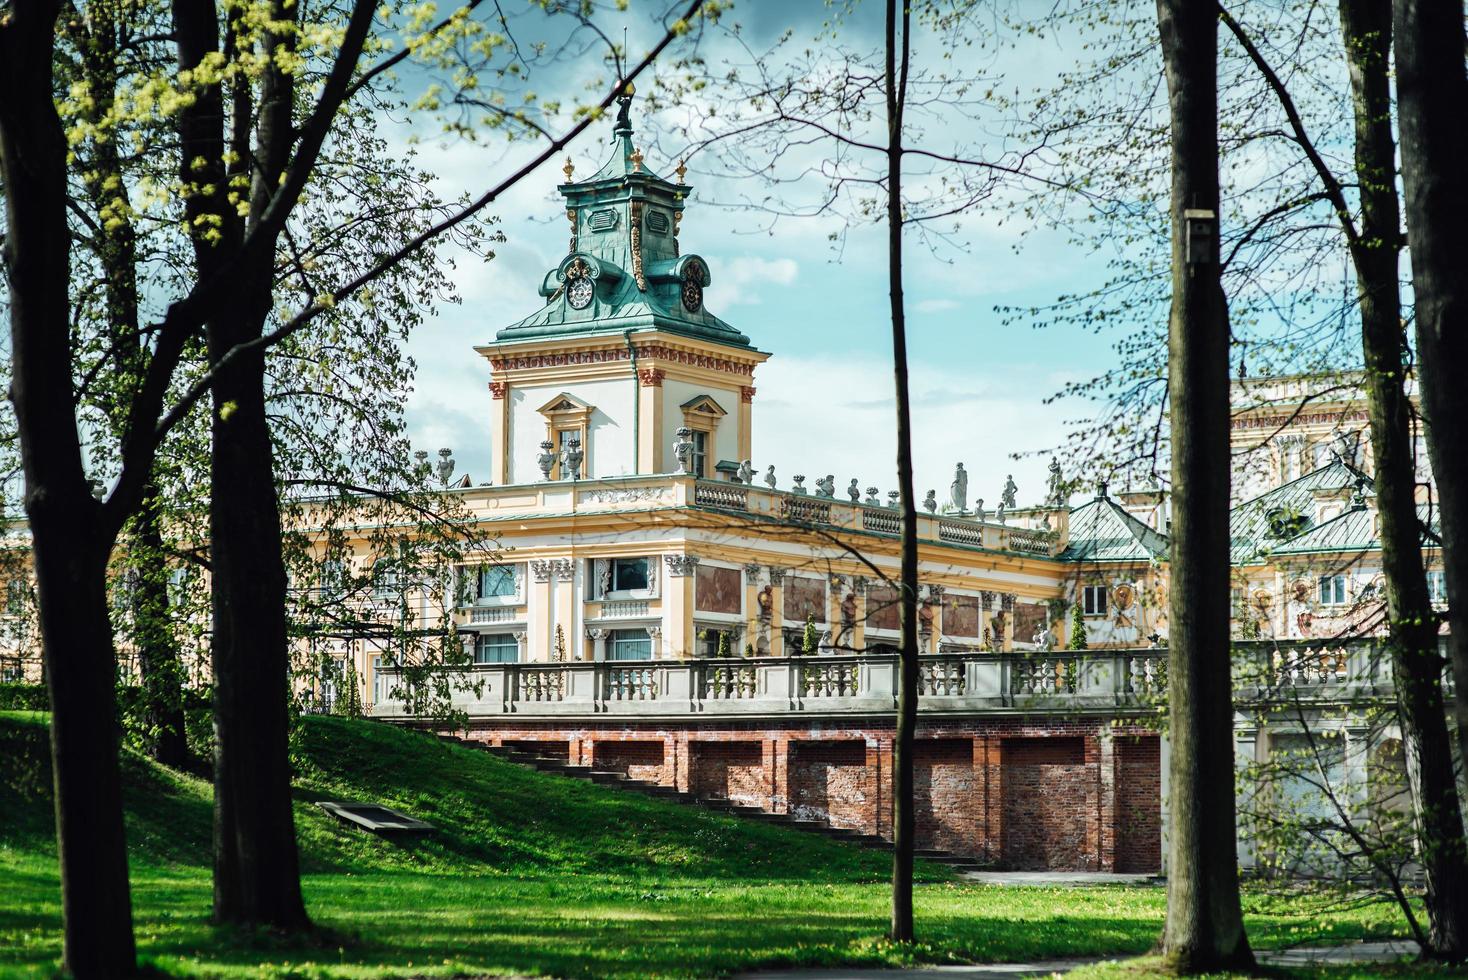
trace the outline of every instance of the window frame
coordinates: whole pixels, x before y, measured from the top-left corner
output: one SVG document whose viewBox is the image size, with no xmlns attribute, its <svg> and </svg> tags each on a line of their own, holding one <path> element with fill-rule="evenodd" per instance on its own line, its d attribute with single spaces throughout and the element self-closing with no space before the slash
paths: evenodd
<svg viewBox="0 0 1468 980">
<path fill-rule="evenodd" d="M 1445 570 L 1441 569 L 1427 569 L 1426 577 L 1430 602 L 1436 604 L 1446 603 L 1447 599 L 1446 591 Z"/>
<path fill-rule="evenodd" d="M 1082 589 L 1082 612 L 1084 618 L 1105 618 L 1109 613 L 1109 587 L 1105 585 L 1084 585 Z"/>
<path fill-rule="evenodd" d="M 1349 592 L 1346 575 L 1342 573 L 1319 575 L 1317 582 L 1317 597 L 1320 606 L 1336 607 L 1349 605 Z M 1333 598 L 1327 598 L 1327 583 L 1333 584 Z"/>
<path fill-rule="evenodd" d="M 520 644 L 514 633 L 483 631 L 476 635 L 473 648 L 473 661 L 476 666 L 512 663 L 518 663 L 520 659 Z M 488 659 L 485 654 L 486 649 L 490 644 L 485 641 L 496 639 L 495 648 L 502 653 L 507 649 L 513 654 L 507 659 L 502 656 L 495 659 Z"/>
<path fill-rule="evenodd" d="M 606 659 L 610 661 L 633 661 L 653 659 L 652 638 L 645 627 L 627 628 L 609 630 L 605 643 Z M 636 645 L 646 650 L 645 656 L 637 657 L 624 657 L 616 655 L 619 648 L 623 643 Z"/>
</svg>

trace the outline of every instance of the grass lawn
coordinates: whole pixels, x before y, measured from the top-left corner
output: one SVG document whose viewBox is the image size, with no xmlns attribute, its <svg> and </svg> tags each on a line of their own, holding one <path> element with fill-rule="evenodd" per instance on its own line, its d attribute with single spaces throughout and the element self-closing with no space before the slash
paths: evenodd
<svg viewBox="0 0 1468 980">
<path fill-rule="evenodd" d="M 1011 960 L 1090 954 L 1136 956 L 1149 950 L 1160 930 L 1165 896 L 1159 887 L 1019 888 L 958 883 L 943 867 L 922 865 L 916 903 L 920 946 L 907 952 L 885 944 L 888 856 L 804 834 L 519 768 L 489 755 L 370 722 L 310 717 L 298 732 L 298 826 L 308 907 L 321 932 L 310 940 L 222 932 L 209 926 L 210 786 L 131 755 L 124 759 L 135 925 L 141 957 L 165 974 L 215 977 L 362 977 L 533 974 L 568 976 L 701 976 L 760 966 Z M 59 902 L 51 821 L 44 716 L 0 712 L 0 975 L 47 977 L 59 959 Z M 1257 948 L 1400 935 L 1399 916 L 1380 903 L 1322 915 L 1317 901 L 1247 896 L 1249 935 Z M 343 826 L 309 803 L 326 798 L 386 803 L 437 824 L 439 832 L 415 843 L 395 843 Z"/>
</svg>

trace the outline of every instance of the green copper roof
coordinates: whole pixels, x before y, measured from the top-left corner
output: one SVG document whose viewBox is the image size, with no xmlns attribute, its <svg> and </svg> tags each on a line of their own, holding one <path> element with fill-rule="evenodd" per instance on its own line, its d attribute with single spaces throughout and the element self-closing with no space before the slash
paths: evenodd
<svg viewBox="0 0 1468 980">
<path fill-rule="evenodd" d="M 1086 562 L 1116 561 L 1121 562 L 1144 562 L 1167 554 L 1168 542 L 1165 536 L 1128 513 L 1110 498 L 1102 496 L 1071 510 L 1069 522 L 1069 542 L 1059 558 L 1063 560 Z"/>
<path fill-rule="evenodd" d="M 1370 510 L 1363 506 L 1349 510 L 1272 549 L 1271 555 L 1305 554 L 1327 552 L 1361 552 L 1380 548 L 1380 542 L 1375 530 Z M 1432 535 L 1438 534 L 1434 508 L 1427 505 L 1418 505 L 1417 518 L 1424 528 L 1431 528 Z M 1429 546 L 1437 543 L 1425 530 L 1420 536 L 1422 545 Z"/>
<path fill-rule="evenodd" d="M 1231 561 L 1236 564 L 1262 560 L 1265 555 L 1279 551 L 1288 542 L 1296 541 L 1314 526 L 1315 494 L 1321 491 L 1345 491 L 1360 484 L 1365 488 L 1372 486 L 1369 477 L 1343 462 L 1336 460 L 1301 477 L 1273 489 L 1234 508 L 1230 516 Z"/>
<path fill-rule="evenodd" d="M 540 310 L 496 333 L 496 341 L 540 340 L 553 337 L 616 332 L 632 329 L 656 329 L 749 349 L 749 338 L 704 308 L 703 291 L 712 283 L 708 263 L 697 255 L 681 254 L 677 234 L 689 187 L 663 178 L 646 167 L 632 141 L 629 95 L 622 97 L 613 135 L 613 150 L 607 162 L 587 180 L 561 184 L 573 235 L 567 255 L 543 279 L 538 293 L 547 300 Z M 572 294 L 569 289 L 577 279 L 589 279 L 591 286 Z M 579 310 L 571 300 L 583 301 Z"/>
</svg>

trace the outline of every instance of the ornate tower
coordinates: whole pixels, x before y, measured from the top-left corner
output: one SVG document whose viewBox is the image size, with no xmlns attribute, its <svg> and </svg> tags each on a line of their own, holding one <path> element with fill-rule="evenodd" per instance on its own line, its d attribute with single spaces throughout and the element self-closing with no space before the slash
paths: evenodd
<svg viewBox="0 0 1468 980">
<path fill-rule="evenodd" d="M 652 172 L 633 140 L 630 88 L 619 100 L 611 157 L 593 176 L 578 182 L 568 159 L 560 192 L 566 200 L 570 239 L 567 255 L 545 275 L 539 290 L 546 304 L 534 314 L 498 332 L 494 342 L 475 349 L 491 363 L 493 466 L 495 483 L 529 483 L 543 478 L 537 461 L 546 440 L 558 451 L 576 437 L 583 448 L 582 479 L 676 469 L 671 448 L 678 427 L 693 428 L 701 473 L 711 477 L 718 461 L 750 458 L 750 409 L 754 368 L 769 356 L 753 348 L 746 336 L 706 310 L 702 297 L 711 280 L 708 264 L 696 254 L 680 254 L 679 230 L 688 190 L 680 163 L 675 183 Z M 551 476 L 564 477 L 557 462 Z"/>
</svg>

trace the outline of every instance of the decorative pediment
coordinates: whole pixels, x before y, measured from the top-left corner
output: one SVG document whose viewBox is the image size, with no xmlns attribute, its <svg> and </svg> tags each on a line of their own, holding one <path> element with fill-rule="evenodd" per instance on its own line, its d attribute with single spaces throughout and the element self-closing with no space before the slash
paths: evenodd
<svg viewBox="0 0 1468 980">
<path fill-rule="evenodd" d="M 679 406 L 686 416 L 717 418 L 723 418 L 727 413 L 709 394 L 700 394 Z"/>
<path fill-rule="evenodd" d="M 582 400 L 568 393 L 562 392 L 537 409 L 538 413 L 548 417 L 562 418 L 579 417 L 585 417 L 593 411 L 594 407 L 586 403 Z"/>
</svg>

